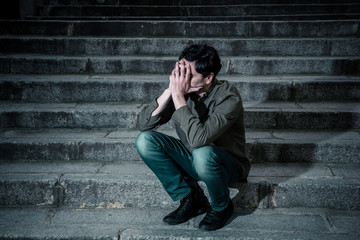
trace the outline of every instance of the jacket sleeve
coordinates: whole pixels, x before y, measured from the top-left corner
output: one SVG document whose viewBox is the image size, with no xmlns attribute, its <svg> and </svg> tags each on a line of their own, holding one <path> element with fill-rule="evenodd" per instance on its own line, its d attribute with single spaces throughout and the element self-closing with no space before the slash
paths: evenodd
<svg viewBox="0 0 360 240">
<path fill-rule="evenodd" d="M 236 121 L 239 115 L 243 110 L 241 100 L 235 93 L 223 99 L 219 99 L 216 104 L 214 108 L 213 112 L 209 113 L 208 118 L 202 123 L 199 118 L 195 117 L 190 110 L 189 106 L 184 106 L 175 111 L 173 115 L 173 119 L 180 127 L 184 132 L 191 147 L 194 148 L 198 148 L 212 143 L 220 136 L 230 128 L 232 124 Z"/>
<path fill-rule="evenodd" d="M 151 116 L 153 112 L 158 106 L 156 99 L 149 104 L 142 108 L 142 109 L 139 114 L 137 121 L 137 126 L 138 130 L 143 131 L 149 131 L 154 130 L 158 127 L 164 124 L 170 120 L 172 115 L 174 111 L 174 105 L 172 101 L 173 100 L 171 100 L 163 111 L 155 116 Z"/>
</svg>

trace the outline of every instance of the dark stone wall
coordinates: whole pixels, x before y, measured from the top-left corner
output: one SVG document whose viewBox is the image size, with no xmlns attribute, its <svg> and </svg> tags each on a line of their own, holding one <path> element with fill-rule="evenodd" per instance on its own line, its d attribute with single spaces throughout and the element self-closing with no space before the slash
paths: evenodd
<svg viewBox="0 0 360 240">
<path fill-rule="evenodd" d="M 5 5 L 4 1 L 0 9 L 0 19 L 20 19 L 20 13 L 19 0 L 8 0 Z"/>
</svg>

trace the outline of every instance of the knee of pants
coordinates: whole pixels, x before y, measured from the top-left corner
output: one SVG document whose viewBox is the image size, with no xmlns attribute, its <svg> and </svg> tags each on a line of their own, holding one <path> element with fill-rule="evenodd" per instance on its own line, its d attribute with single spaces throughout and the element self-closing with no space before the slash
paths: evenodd
<svg viewBox="0 0 360 240">
<path fill-rule="evenodd" d="M 150 150 L 157 146 L 156 145 L 152 140 L 153 138 L 154 132 L 148 131 L 146 132 L 141 132 L 136 139 L 135 144 L 135 146 L 140 156 L 146 156 L 146 155 L 149 151 Z"/>
<path fill-rule="evenodd" d="M 203 179 L 210 175 L 219 165 L 216 160 L 216 156 L 213 150 L 212 146 L 205 146 L 194 150 L 192 154 L 194 167 L 199 177 Z"/>
</svg>

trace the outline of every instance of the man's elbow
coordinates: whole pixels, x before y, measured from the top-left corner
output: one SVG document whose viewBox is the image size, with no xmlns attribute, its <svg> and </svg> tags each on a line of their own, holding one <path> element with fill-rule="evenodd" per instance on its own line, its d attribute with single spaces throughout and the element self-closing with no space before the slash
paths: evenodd
<svg viewBox="0 0 360 240">
<path fill-rule="evenodd" d="M 141 122 L 138 117 L 138 119 L 136 125 L 136 129 L 142 132 L 147 131 L 148 131 L 148 129 L 147 124 L 144 124 L 142 120 Z"/>
<path fill-rule="evenodd" d="M 197 133 L 199 134 L 189 135 L 188 138 L 188 142 L 190 146 L 190 147 L 194 149 L 203 147 L 210 144 L 211 143 L 211 139 L 209 137 L 208 133 L 204 131 L 201 134 Z"/>
<path fill-rule="evenodd" d="M 199 140 L 195 140 L 197 141 L 193 141 L 189 142 L 191 148 L 194 149 L 200 148 L 206 146 L 207 144 L 206 142 Z"/>
<path fill-rule="evenodd" d="M 136 129 L 142 132 L 151 131 L 152 129 L 152 128 L 146 125 L 143 125 L 137 124 Z"/>
</svg>

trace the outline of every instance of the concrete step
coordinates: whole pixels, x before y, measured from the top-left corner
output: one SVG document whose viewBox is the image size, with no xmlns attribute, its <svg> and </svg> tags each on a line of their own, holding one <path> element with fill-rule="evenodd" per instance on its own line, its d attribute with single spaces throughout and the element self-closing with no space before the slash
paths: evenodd
<svg viewBox="0 0 360 240">
<path fill-rule="evenodd" d="M 35 35 L 52 36 L 56 35 L 75 36 L 102 36 L 141 37 L 170 37 L 220 37 L 275 37 L 279 38 L 286 37 L 358 37 L 359 20 L 339 20 L 299 21 L 205 21 L 163 21 L 159 20 L 147 21 L 136 21 L 132 20 L 126 21 L 117 20 L 111 21 L 81 21 L 23 20 L 0 20 L 0 35 Z"/>
<path fill-rule="evenodd" d="M 119 208 L 138 207 L 159 207 L 163 208 L 174 207 L 174 203 L 164 190 L 160 182 L 144 163 L 111 163 L 103 164 L 82 162 L 78 163 L 9 163 L 1 164 L 0 182 L 2 189 L 0 199 L 3 206 L 49 205 L 68 206 L 78 208 L 94 207 L 101 208 L 112 205 Z M 359 187 L 360 181 L 359 173 L 360 165 L 288 164 L 253 164 L 247 183 L 239 183 L 231 187 L 231 196 L 236 208 L 275 208 L 310 207 L 349 210 L 360 210 L 360 191 Z M 207 195 L 206 185 L 200 183 Z"/>
<path fill-rule="evenodd" d="M 178 57 L 165 56 L 96 56 L 72 56 L 21 54 L 0 56 L 0 73 L 28 74 L 59 74 L 88 73 L 86 74 L 100 73 L 114 73 L 118 74 L 131 73 L 155 73 L 166 74 L 171 72 Z M 223 67 L 219 74 L 267 75 L 307 74 L 318 75 L 360 75 L 360 57 L 261 57 L 234 57 L 230 56 L 222 59 L 222 63 Z"/>
<path fill-rule="evenodd" d="M 132 129 L 136 127 L 137 116 L 143 104 L 113 103 L 30 103 L 0 102 L 0 117 L 2 120 L 0 127 L 5 128 L 105 128 L 113 127 Z M 244 115 L 245 127 L 249 128 L 272 129 L 343 129 L 360 128 L 360 110 L 358 102 L 346 102 L 342 103 L 334 102 L 306 102 L 302 103 L 282 102 L 270 102 L 260 103 L 246 102 L 244 105 L 245 113 Z M 166 124 L 167 128 L 172 128 L 172 124 Z"/>
<path fill-rule="evenodd" d="M 354 20 L 360 18 L 360 14 L 356 13 L 339 13 L 335 14 L 308 14 L 268 15 L 260 15 L 226 16 L 161 16 L 28 16 L 24 19 L 31 20 L 96 20 L 162 20 L 173 21 L 177 20 L 186 21 L 250 21 L 248 20 L 257 21 L 279 21 L 310 20 Z"/>
<path fill-rule="evenodd" d="M 183 0 L 181 1 L 175 0 L 116 0 L 44 0 L 43 3 L 49 5 L 112 5 L 121 5 L 119 4 L 128 5 L 166 5 L 170 6 L 174 5 L 178 6 L 187 5 L 223 5 L 246 4 L 289 4 L 289 0 L 233 0 Z M 358 3 L 358 0 L 292 0 L 291 3 L 296 4 L 337 4 Z"/>
<path fill-rule="evenodd" d="M 135 162 L 140 160 L 135 148 L 134 143 L 139 131 L 120 130 L 115 128 L 111 129 L 67 129 L 1 129 L 0 136 L 0 158 L 1 162 L 8 161 L 88 161 L 94 161 L 102 163 L 113 162 Z M 247 156 L 254 162 L 271 162 L 282 163 L 286 162 L 301 163 L 330 163 L 353 164 L 360 164 L 360 135 L 358 130 L 270 130 L 260 130 L 246 129 L 247 151 Z M 176 136 L 173 130 L 160 130 L 163 132 L 170 135 Z"/>
<path fill-rule="evenodd" d="M 124 75 L 22 75 L 0 74 L 0 100 L 5 101 L 11 100 L 16 101 L 44 102 L 48 103 L 59 102 L 103 102 L 134 101 L 139 102 L 146 101 L 150 101 L 161 94 L 163 90 L 167 88 L 168 84 L 168 75 L 152 75 L 146 74 Z M 328 101 L 360 101 L 360 77 L 338 76 L 254 76 L 248 77 L 237 75 L 219 75 L 217 79 L 225 79 L 233 83 L 238 89 L 244 102 L 287 101 L 307 102 Z"/>
<path fill-rule="evenodd" d="M 214 38 L 117 38 L 51 37 L 25 36 L 0 36 L 0 53 L 8 54 L 19 53 L 59 55 L 105 55 L 109 56 L 114 55 L 150 55 L 148 56 L 168 55 L 172 56 L 181 52 L 186 45 L 200 43 L 206 43 L 215 47 L 222 57 L 231 56 L 360 56 L 360 42 L 359 38 L 286 38 L 277 39 L 273 38 L 228 39 Z"/>
<path fill-rule="evenodd" d="M 228 5 L 220 5 L 216 4 L 210 5 L 184 5 L 180 6 L 152 5 L 74 5 L 39 5 L 37 8 L 37 14 L 41 16 L 211 16 L 231 16 L 246 15 L 250 16 L 263 15 L 271 15 L 312 14 L 356 13 L 360 15 L 360 4 L 356 3 L 346 4 L 278 4 L 243 4 Z"/>
<path fill-rule="evenodd" d="M 284 240 L 293 239 L 296 234 L 296 239 L 303 240 L 307 239 L 352 240 L 360 237 L 359 222 L 359 211 L 336 211 L 328 209 L 278 209 L 236 210 L 230 222 L 223 229 L 208 233 L 198 230 L 197 226 L 204 216 L 202 215 L 183 224 L 176 226 L 169 226 L 164 224 L 161 219 L 173 209 L 147 208 L 143 209 L 131 208 L 112 208 L 100 209 L 35 207 L 37 208 L 0 208 L 1 219 L 0 230 L 0 238 L 9 238 L 17 240 L 24 239 L 52 239 L 56 240 L 79 239 L 108 240 L 124 240 L 147 239 L 151 240 L 174 239 L 185 239 L 194 240 L 202 238 L 216 240 L 225 239 L 255 239 L 259 240 L 272 239 Z"/>
</svg>

